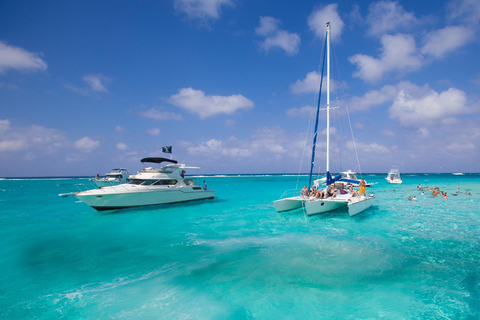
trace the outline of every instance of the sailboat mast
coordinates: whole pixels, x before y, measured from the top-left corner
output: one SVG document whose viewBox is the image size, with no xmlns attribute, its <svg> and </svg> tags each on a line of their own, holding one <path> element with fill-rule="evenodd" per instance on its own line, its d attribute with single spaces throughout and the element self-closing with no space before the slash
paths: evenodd
<svg viewBox="0 0 480 320">
<path fill-rule="evenodd" d="M 326 107 L 327 115 L 327 130 L 326 161 L 326 172 L 329 172 L 329 155 L 330 133 L 330 22 L 327 22 L 327 34 L 326 32 L 327 38 L 327 109 Z"/>
</svg>

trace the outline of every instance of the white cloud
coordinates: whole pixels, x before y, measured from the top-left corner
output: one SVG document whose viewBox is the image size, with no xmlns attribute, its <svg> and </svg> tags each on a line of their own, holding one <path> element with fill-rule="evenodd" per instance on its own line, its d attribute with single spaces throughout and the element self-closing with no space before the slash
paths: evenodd
<svg viewBox="0 0 480 320">
<path fill-rule="evenodd" d="M 429 137 L 430 136 L 430 132 L 427 128 L 423 127 L 416 129 L 416 133 L 420 136 L 420 138 L 424 139 Z"/>
<path fill-rule="evenodd" d="M 287 133 L 282 128 L 261 128 L 254 133 L 251 137 L 243 141 L 238 140 L 233 137 L 226 140 L 212 139 L 196 145 L 190 145 L 188 148 L 189 153 L 196 156 L 215 157 L 226 157 L 236 161 L 240 158 L 244 161 L 255 162 L 261 159 L 261 163 L 275 162 L 299 157 L 302 151 L 305 138 L 304 133 L 298 134 Z"/>
<path fill-rule="evenodd" d="M 152 108 L 152 109 L 141 112 L 140 115 L 146 117 L 157 120 L 182 120 L 183 118 L 181 114 L 172 113 L 172 112 L 161 111 L 157 109 Z"/>
<path fill-rule="evenodd" d="M 76 141 L 75 140 L 74 147 L 76 148 L 82 150 L 87 153 L 90 153 L 97 148 L 100 144 L 100 142 L 94 140 L 89 137 L 84 137 L 80 139 Z"/>
<path fill-rule="evenodd" d="M 114 130 L 116 131 L 114 132 L 121 133 L 126 131 L 126 130 L 125 128 L 119 125 L 117 125 Z"/>
<path fill-rule="evenodd" d="M 464 92 L 455 88 L 451 88 L 440 93 L 430 89 L 425 91 L 420 95 L 414 95 L 404 90 L 400 91 L 389 111 L 390 117 L 397 120 L 403 125 L 407 126 L 428 124 L 446 118 L 471 112 L 467 105 L 467 96 Z"/>
<path fill-rule="evenodd" d="M 234 0 L 175 0 L 174 4 L 177 11 L 186 14 L 189 19 L 197 19 L 202 20 L 217 19 L 220 17 L 221 7 L 224 6 L 234 6 Z"/>
<path fill-rule="evenodd" d="M 9 152 L 30 150 L 31 151 L 46 153 L 52 153 L 67 146 L 68 142 L 63 132 L 59 131 L 60 130 L 46 128 L 41 126 L 33 125 L 29 127 L 19 127 L 11 126 L 11 122 L 8 120 L 0 120 L 0 152 Z"/>
<path fill-rule="evenodd" d="M 287 116 L 292 117 L 305 117 L 307 118 L 311 116 L 316 110 L 316 108 L 307 105 L 307 106 L 302 107 L 298 108 L 291 108 L 286 110 L 286 112 Z"/>
<path fill-rule="evenodd" d="M 298 80 L 293 84 L 291 84 L 290 88 L 292 92 L 292 93 L 297 94 L 307 93 L 318 92 L 320 81 L 320 74 L 315 71 L 311 71 L 313 72 L 309 72 L 303 80 Z"/>
<path fill-rule="evenodd" d="M 430 33 L 425 36 L 425 45 L 422 47 L 421 52 L 432 56 L 436 58 L 441 58 L 447 53 L 465 45 L 467 42 L 473 38 L 474 34 L 473 30 L 469 28 L 461 26 L 450 26 L 442 29 L 437 30 L 434 32 Z"/>
<path fill-rule="evenodd" d="M 108 91 L 105 85 L 111 81 L 110 79 L 106 77 L 101 74 L 98 74 L 94 75 L 88 75 L 83 77 L 82 80 L 89 86 L 92 91 L 99 92 L 106 92 Z"/>
<path fill-rule="evenodd" d="M 191 88 L 182 88 L 178 94 L 170 96 L 168 102 L 176 106 L 198 115 L 202 119 L 218 114 L 232 114 L 236 111 L 242 109 L 249 109 L 253 108 L 254 104 L 252 101 L 240 94 L 228 96 L 207 96 L 203 91 L 194 89 L 190 87 Z"/>
<path fill-rule="evenodd" d="M 385 129 L 381 131 L 381 134 L 387 137 L 394 137 L 396 136 L 395 132 L 392 131 L 387 129 Z"/>
<path fill-rule="evenodd" d="M 479 24 L 480 20 L 480 2 L 477 0 L 454 0 L 449 2 L 448 8 L 448 12 L 450 13 L 449 17 L 451 20 L 455 20 L 462 23 L 474 26 Z"/>
<path fill-rule="evenodd" d="M 346 144 L 347 148 L 351 149 L 349 150 L 354 150 L 356 146 L 356 150 L 360 150 L 365 154 L 386 154 L 390 153 L 389 149 L 386 147 L 382 145 L 375 142 L 369 144 L 358 142 L 356 141 L 355 145 L 354 146 L 353 141 L 348 141 Z"/>
<path fill-rule="evenodd" d="M 350 110 L 356 110 L 358 111 L 363 110 L 367 110 L 371 108 L 385 103 L 394 99 L 398 92 L 398 90 L 395 86 L 387 85 L 379 90 L 371 90 L 361 97 L 353 97 L 349 100 L 347 104 Z"/>
<path fill-rule="evenodd" d="M 159 136 L 161 134 L 161 130 L 158 128 L 154 128 L 147 130 L 150 135 L 155 136 Z"/>
<path fill-rule="evenodd" d="M 120 142 L 116 144 L 117 149 L 121 151 L 123 151 L 128 149 L 128 147 L 125 143 L 121 142 Z"/>
<path fill-rule="evenodd" d="M 308 73 L 303 80 L 297 80 L 295 83 L 290 85 L 290 89 L 293 94 L 316 93 L 318 92 L 320 84 L 320 75 L 317 71 L 313 71 Z M 339 86 L 337 82 L 332 79 L 330 81 L 330 92 L 337 90 Z M 322 92 L 326 92 L 326 77 L 324 77 L 322 87 Z M 339 83 L 343 88 L 347 85 L 344 83 Z"/>
<path fill-rule="evenodd" d="M 344 27 L 344 23 L 337 11 L 338 4 L 335 3 L 324 6 L 313 11 L 308 18 L 308 24 L 310 28 L 315 34 L 317 37 L 324 38 L 326 33 L 326 23 L 329 22 L 331 23 L 331 37 L 332 41 L 339 41 Z"/>
<path fill-rule="evenodd" d="M 380 1 L 369 4 L 369 12 L 366 18 L 366 22 L 370 26 L 368 31 L 370 35 L 381 36 L 389 32 L 393 32 L 399 29 L 406 29 L 410 28 L 418 23 L 418 20 L 413 13 L 407 12 L 404 9 L 397 1 Z"/>
<path fill-rule="evenodd" d="M 44 71 L 47 69 L 47 65 L 39 56 L 39 54 L 29 52 L 21 48 L 7 45 L 5 42 L 0 41 L 0 75 L 10 70 L 37 71 Z"/>
<path fill-rule="evenodd" d="M 289 55 L 293 55 L 298 53 L 300 42 L 300 36 L 295 33 L 288 32 L 279 28 L 280 20 L 276 19 L 272 17 L 260 17 L 260 25 L 255 30 L 257 35 L 265 37 L 264 41 L 261 44 L 262 48 L 268 53 L 271 48 L 278 47 L 282 49 Z"/>
<path fill-rule="evenodd" d="M 231 119 L 226 119 L 224 123 L 226 127 L 233 127 L 235 125 L 235 121 Z"/>
<path fill-rule="evenodd" d="M 409 35 L 398 34 L 393 36 L 389 35 L 385 35 L 381 38 L 382 46 L 382 52 L 379 60 L 370 56 L 359 54 L 349 57 L 350 62 L 357 65 L 357 72 L 354 73 L 354 76 L 372 82 L 381 79 L 385 73 L 394 71 L 403 72 L 418 70 L 422 65 L 422 61 L 419 55 L 416 47 L 414 38 Z"/>
</svg>

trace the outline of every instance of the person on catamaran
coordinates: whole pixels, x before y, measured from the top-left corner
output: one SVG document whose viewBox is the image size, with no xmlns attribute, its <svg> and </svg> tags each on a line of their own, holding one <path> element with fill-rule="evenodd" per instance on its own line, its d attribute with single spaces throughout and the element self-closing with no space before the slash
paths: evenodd
<svg viewBox="0 0 480 320">
<path fill-rule="evenodd" d="M 301 195 L 304 196 L 308 196 L 309 192 L 308 193 L 308 189 L 306 185 L 304 185 L 303 189 L 301 191 Z"/>
<path fill-rule="evenodd" d="M 358 193 L 353 187 L 353 185 L 350 185 L 350 189 L 349 190 L 350 194 L 354 197 L 358 197 Z"/>
<path fill-rule="evenodd" d="M 366 183 L 364 179 L 362 177 L 359 184 L 360 188 L 359 191 L 360 197 L 361 195 L 366 196 Z"/>
</svg>

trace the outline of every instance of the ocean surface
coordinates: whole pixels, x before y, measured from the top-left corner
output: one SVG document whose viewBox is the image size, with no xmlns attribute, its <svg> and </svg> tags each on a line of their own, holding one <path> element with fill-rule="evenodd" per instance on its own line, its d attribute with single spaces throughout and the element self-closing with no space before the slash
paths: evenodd
<svg viewBox="0 0 480 320">
<path fill-rule="evenodd" d="M 0 319 L 409 319 L 480 319 L 480 174 L 422 174 L 402 174 L 403 185 L 389 185 L 383 175 L 367 175 L 363 178 L 377 184 L 366 191 L 376 195 L 376 203 L 372 208 L 354 217 L 343 211 L 308 217 L 300 210 L 278 214 L 271 204 L 287 189 L 295 189 L 297 176 L 203 176 L 198 178 L 216 192 L 217 199 L 190 203 L 103 212 L 97 212 L 73 197 L 63 198 L 57 196 L 79 183 L 87 185 L 88 179 L 0 179 Z M 419 194 L 417 184 L 438 187 L 449 194 L 448 200 Z M 303 186 L 309 178 L 301 176 L 298 185 Z M 408 195 L 417 197 L 417 201 L 408 201 Z"/>
</svg>

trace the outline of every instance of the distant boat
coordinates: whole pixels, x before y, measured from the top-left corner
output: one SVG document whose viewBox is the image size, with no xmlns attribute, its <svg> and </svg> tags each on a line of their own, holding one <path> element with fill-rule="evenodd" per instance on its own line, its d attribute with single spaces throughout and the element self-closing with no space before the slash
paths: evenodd
<svg viewBox="0 0 480 320">
<path fill-rule="evenodd" d="M 116 185 L 123 184 L 128 182 L 129 174 L 127 170 L 123 168 L 118 168 L 116 169 L 112 169 L 112 171 L 111 172 L 106 174 L 103 178 L 98 177 L 98 176 L 94 179 L 91 180 L 99 187 L 104 187 Z"/>
<path fill-rule="evenodd" d="M 330 121 L 330 22 L 327 23 L 326 40 L 327 72 L 326 82 L 327 88 L 327 96 L 326 117 L 327 121 L 326 134 L 326 167 L 325 188 L 322 192 L 326 195 L 322 198 L 312 197 L 305 195 L 295 195 L 274 201 L 273 204 L 277 212 L 289 211 L 304 206 L 307 215 L 313 215 L 327 212 L 342 208 L 348 208 L 349 215 L 353 216 L 369 208 L 374 203 L 374 195 L 356 196 L 343 188 L 344 184 L 340 182 L 341 176 L 333 178 L 329 170 Z M 313 139 L 311 165 L 309 179 L 309 186 L 311 185 L 313 168 L 314 164 L 318 122 L 320 107 L 321 88 L 323 81 L 323 67 L 320 85 L 319 94 Z M 315 184 L 320 188 L 318 179 Z M 334 195 L 329 195 L 331 191 Z"/>
<path fill-rule="evenodd" d="M 388 173 L 386 179 L 389 183 L 394 184 L 402 184 L 402 180 L 400 176 L 400 173 L 398 167 L 392 167 L 392 168 Z"/>
<path fill-rule="evenodd" d="M 459 176 L 466 175 L 464 173 L 451 173 L 454 175 Z"/>
</svg>

